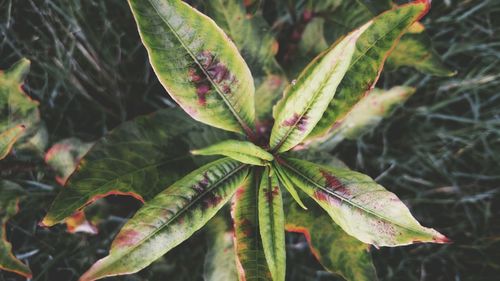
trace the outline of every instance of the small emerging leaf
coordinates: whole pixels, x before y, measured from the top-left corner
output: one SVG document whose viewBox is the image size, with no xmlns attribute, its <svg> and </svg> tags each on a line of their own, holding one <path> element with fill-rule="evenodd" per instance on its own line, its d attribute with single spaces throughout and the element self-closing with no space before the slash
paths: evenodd
<svg viewBox="0 0 500 281">
<path fill-rule="evenodd" d="M 253 165 L 264 166 L 274 159 L 273 155 L 254 144 L 250 142 L 233 140 L 227 140 L 221 142 L 202 149 L 190 151 L 193 155 L 223 155 L 244 163 Z"/>
<path fill-rule="evenodd" d="M 134 273 L 144 268 L 192 235 L 196 231 L 206 224 L 231 197 L 245 179 L 248 173 L 248 166 L 227 158 L 224 158 L 208 164 L 192 172 L 166 189 L 144 205 L 123 227 L 113 242 L 108 256 L 98 261 L 81 277 L 80 281 L 88 281 L 100 279 L 104 277 Z"/>
<path fill-rule="evenodd" d="M 273 281 L 285 281 L 286 263 L 284 220 L 283 204 L 281 190 L 276 175 L 271 176 L 269 167 L 266 167 L 261 180 L 258 193 L 259 228 L 264 252 L 272 277 Z"/>
<path fill-rule="evenodd" d="M 6 222 L 17 213 L 19 200 L 23 193 L 21 187 L 12 182 L 4 180 L 0 180 L 0 270 L 4 270 L 16 273 L 25 277 L 26 278 L 31 278 L 32 274 L 28 266 L 24 264 L 13 255 L 11 251 L 13 246 L 6 240 Z"/>
<path fill-rule="evenodd" d="M 235 132 L 251 134 L 255 119 L 254 98 L 254 85 L 252 76 L 245 62 L 234 45 L 225 34 L 212 20 L 180 0 L 129 0 L 130 5 L 138 26 L 142 41 L 148 52 L 151 64 L 157 76 L 170 95 L 178 102 L 180 106 L 196 120 L 219 128 Z"/>
<path fill-rule="evenodd" d="M 259 228 L 258 213 L 258 192 L 262 173 L 254 169 L 251 173 L 245 185 L 240 187 L 237 191 L 234 199 L 232 203 L 231 213 L 234 225 L 234 237 L 237 260 L 238 275 L 240 281 L 251 280 L 268 281 L 272 281 L 272 276 L 266 260 Z"/>
<path fill-rule="evenodd" d="M 281 167 L 280 165 L 274 164 L 273 165 L 273 170 L 271 171 L 274 171 L 278 177 L 281 183 L 288 191 L 292 197 L 303 209 L 307 210 L 307 208 L 303 202 L 302 201 L 294 185 L 288 177 L 285 172 Z"/>
<path fill-rule="evenodd" d="M 344 76 L 351 62 L 351 58 L 355 52 L 356 41 L 365 30 L 372 24 L 368 23 L 363 26 L 335 44 L 328 50 L 316 57 L 301 74 L 295 83 L 293 83 L 287 88 L 281 101 L 276 105 L 275 112 L 275 122 L 271 133 L 270 144 L 272 151 L 280 152 L 284 152 L 289 150 L 301 142 L 313 129 L 316 124 L 320 119 L 335 94 L 337 87 Z"/>
<path fill-rule="evenodd" d="M 288 159 L 283 165 L 287 172 L 298 186 L 321 206 L 344 231 L 363 242 L 379 246 L 395 246 L 411 244 L 417 242 L 426 242 L 445 243 L 449 241 L 445 236 L 433 229 L 422 227 L 396 195 L 376 183 L 368 176 L 346 169 L 340 169 L 317 165 L 306 161 L 294 159 Z"/>
<path fill-rule="evenodd" d="M 68 138 L 60 141 L 53 145 L 47 152 L 45 156 L 45 161 L 56 173 L 56 179 L 59 184 L 64 185 L 69 177 L 74 171 L 78 164 L 80 160 L 89 150 L 92 147 L 93 143 L 86 143 L 76 138 Z"/>
</svg>

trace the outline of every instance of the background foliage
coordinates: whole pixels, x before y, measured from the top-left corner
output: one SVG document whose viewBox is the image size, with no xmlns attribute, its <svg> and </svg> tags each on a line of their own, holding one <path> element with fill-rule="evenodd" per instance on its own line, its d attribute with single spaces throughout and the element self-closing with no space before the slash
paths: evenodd
<svg viewBox="0 0 500 281">
<path fill-rule="evenodd" d="M 380 280 L 495 280 L 500 273 L 499 163 L 500 159 L 500 36 L 500 2 L 491 0 L 448 0 L 434 1 L 432 11 L 423 20 L 436 48 L 450 67 L 459 71 L 454 78 L 438 78 L 422 74 L 408 67 L 396 72 L 384 71 L 378 85 L 381 89 L 388 85 L 409 85 L 417 87 L 417 93 L 389 119 L 385 120 L 376 130 L 357 141 L 345 141 L 332 151 L 354 169 L 368 174 L 385 186 L 398 193 L 422 224 L 436 227 L 455 242 L 449 245 L 420 245 L 372 250 Z M 135 24 L 126 1 L 118 0 L 99 1 L 95 0 L 0 0 L 0 69 L 5 69 L 24 56 L 32 61 L 32 68 L 23 87 L 32 98 L 40 102 L 41 116 L 48 129 L 48 147 L 64 138 L 76 137 L 86 142 L 94 141 L 122 122 L 161 108 L 174 106 L 153 74 L 138 36 Z M 12 242 L 17 256 L 30 265 L 36 280 L 74 280 L 98 258 L 102 257 L 120 226 L 140 205 L 135 200 L 118 196 L 106 199 L 95 212 L 106 208 L 106 215 L 100 220 L 99 235 L 69 234 L 62 225 L 49 230 L 36 226 L 60 188 L 54 180 L 55 172 L 45 165 L 41 155 L 28 161 L 15 152 L 0 164 L 0 177 L 20 184 L 28 193 L 19 213 L 7 224 L 8 236 Z M 203 258 L 206 252 L 205 239 L 201 232 L 171 252 L 163 259 L 136 275 L 116 278 L 114 280 L 202 280 Z M 293 72 L 285 52 L 298 43 L 293 37 L 293 30 L 300 29 L 304 23 L 297 19 L 310 4 L 306 1 L 268 1 L 259 2 L 279 41 L 278 59 L 286 70 Z M 289 280 L 340 280 L 322 270 L 309 252 L 304 238 L 299 235 L 287 235 Z M 337 26 L 355 24 L 356 17 L 335 20 Z M 0 280 L 23 280 L 14 275 L 0 271 Z"/>
</svg>

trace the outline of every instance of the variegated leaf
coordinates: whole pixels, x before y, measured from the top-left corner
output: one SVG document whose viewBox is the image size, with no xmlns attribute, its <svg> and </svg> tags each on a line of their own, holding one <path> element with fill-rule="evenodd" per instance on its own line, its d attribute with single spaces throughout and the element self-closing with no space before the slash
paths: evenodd
<svg viewBox="0 0 500 281">
<path fill-rule="evenodd" d="M 352 57 L 355 52 L 355 48 L 357 40 L 370 25 L 370 21 L 362 27 L 356 30 L 334 45 L 329 49 L 315 58 L 301 74 L 295 83 L 293 83 L 286 89 L 283 97 L 276 106 L 274 114 L 275 118 L 275 122 L 271 133 L 270 144 L 272 151 L 280 152 L 284 152 L 289 150 L 301 142 L 312 130 L 323 114 L 331 100 L 335 96 L 336 89 L 348 69 Z"/>
<path fill-rule="evenodd" d="M 272 281 L 272 276 L 266 260 L 259 229 L 258 212 L 258 192 L 262 174 L 261 170 L 253 169 L 248 179 L 246 184 L 238 189 L 232 204 L 231 214 L 233 219 L 234 226 L 235 246 L 237 261 L 238 276 L 240 281 L 250 280 L 267 281 Z"/>
<path fill-rule="evenodd" d="M 385 118 L 390 115 L 395 107 L 402 104 L 411 96 L 415 93 L 415 88 L 399 86 L 400 87 L 394 87 L 388 90 L 375 89 L 357 103 L 346 116 L 345 118 L 338 122 L 329 135 L 329 138 L 325 140 L 321 139 L 317 139 L 308 145 L 313 146 L 318 145 L 319 149 L 327 151 L 331 150 L 344 139 L 349 139 L 353 140 L 361 136 L 374 128 Z"/>
<path fill-rule="evenodd" d="M 446 237 L 435 230 L 421 226 L 406 207 L 394 193 L 388 191 L 383 187 L 374 182 L 370 177 L 347 169 L 341 169 L 318 165 L 306 161 L 294 159 L 289 159 L 281 162 L 288 175 L 300 188 L 320 205 L 344 231 L 363 242 L 379 246 L 395 246 L 411 244 L 417 242 L 426 242 L 445 243 L 449 241 Z"/>
<path fill-rule="evenodd" d="M 138 26 L 142 41 L 148 52 L 151 64 L 162 84 L 179 105 L 195 119 L 210 125 L 227 130 L 251 135 L 255 117 L 254 100 L 254 86 L 252 76 L 245 62 L 234 45 L 223 32 L 212 20 L 180 0 L 129 0 L 130 5 Z"/>
<path fill-rule="evenodd" d="M 256 112 L 256 116 L 261 123 L 271 119 L 272 107 L 279 98 L 284 88 L 288 83 L 286 76 L 275 58 L 279 46 L 270 30 L 271 29 L 260 11 L 252 15 L 248 14 L 243 1 L 239 0 L 214 0 L 210 1 L 205 1 L 208 15 L 222 28 L 235 44 L 248 65 L 254 78 L 256 90 L 255 94 Z"/>
<path fill-rule="evenodd" d="M 47 152 L 45 156 L 45 162 L 55 171 L 56 175 L 56 180 L 59 184 L 64 185 L 69 177 L 74 171 L 78 164 L 80 160 L 89 150 L 92 147 L 93 143 L 89 143 L 83 142 L 76 138 L 68 138 L 60 141 L 54 144 Z"/>
<path fill-rule="evenodd" d="M 21 86 L 25 77 L 29 70 L 30 66 L 30 61 L 26 59 L 22 59 L 4 72 L 0 71 L 0 159 L 5 158 L 16 142 L 21 140 L 25 136 L 31 135 L 35 132 L 40 121 L 38 106 L 38 102 L 32 100 L 29 96 L 25 94 Z"/>
<path fill-rule="evenodd" d="M 89 281 L 111 276 L 134 273 L 144 268 L 192 235 L 196 231 L 206 224 L 231 197 L 248 175 L 249 166 L 227 158 L 224 158 L 208 164 L 192 172 L 166 189 L 144 205 L 123 227 L 113 242 L 108 256 L 98 261 L 81 277 L 79 281 Z"/>
<path fill-rule="evenodd" d="M 219 143 L 214 144 L 208 147 L 196 150 L 191 151 L 192 154 L 197 155 L 223 155 L 244 163 L 253 165 L 264 166 L 274 159 L 273 155 L 256 145 L 250 142 L 244 141 L 230 140 L 226 140 Z"/>
<path fill-rule="evenodd" d="M 398 40 L 414 22 L 418 21 L 430 9 L 430 4 L 425 0 L 419 0 L 408 4 L 402 5 L 383 13 L 372 20 L 372 24 L 360 37 L 357 41 L 355 52 L 348 70 L 338 88 L 335 98 L 331 100 L 321 119 L 308 137 L 309 140 L 317 137 L 326 135 L 336 123 L 344 118 L 354 104 L 355 104 L 367 93 L 372 90 L 378 79 L 384 63 L 387 57 L 398 41 Z"/>
<path fill-rule="evenodd" d="M 284 205 L 285 207 L 286 223 L 285 227 L 287 231 L 302 233 L 306 238 L 312 253 L 327 270 L 333 273 L 338 274 L 349 281 L 373 281 L 378 280 L 369 250 L 369 245 L 363 243 L 346 233 L 330 219 L 327 213 L 317 206 L 312 206 L 306 211 L 302 209 L 291 200 L 286 200 Z"/>
<path fill-rule="evenodd" d="M 272 276 L 273 281 L 284 281 L 286 270 L 286 259 L 285 242 L 283 202 L 280 186 L 276 175 L 270 175 L 270 167 L 266 167 L 261 180 L 258 193 L 258 199 L 259 227 L 262 244 L 267 263 Z"/>
<path fill-rule="evenodd" d="M 47 226 L 51 226 L 62 221 L 83 208 L 97 199 L 113 194 L 131 195 L 140 200 L 147 200 L 153 198 L 156 194 L 193 169 L 197 167 L 189 151 L 228 138 L 227 134 L 196 122 L 180 110 L 174 109 L 165 109 L 148 116 L 140 117 L 121 125 L 95 144 L 80 162 L 77 168 L 53 203 L 42 223 Z"/>
<path fill-rule="evenodd" d="M 207 230 L 208 250 L 205 257 L 204 272 L 204 281 L 238 280 L 238 276 L 237 272 L 234 245 L 234 234 L 231 227 L 223 216 L 216 216 L 208 223 L 206 228 Z"/>
<path fill-rule="evenodd" d="M 0 160 L 4 159 L 10 152 L 12 149 L 16 141 L 21 137 L 25 130 L 25 126 L 23 125 L 18 125 L 16 126 L 8 129 L 4 131 L 0 132 Z"/>
<path fill-rule="evenodd" d="M 18 212 L 18 207 L 19 199 L 23 194 L 22 188 L 16 184 L 12 182 L 4 180 L 0 180 L 0 270 L 4 270 L 16 273 L 25 277 L 26 278 L 31 278 L 32 274 L 28 266 L 23 263 L 14 256 L 12 252 L 12 246 L 6 239 L 6 222 Z"/>
</svg>

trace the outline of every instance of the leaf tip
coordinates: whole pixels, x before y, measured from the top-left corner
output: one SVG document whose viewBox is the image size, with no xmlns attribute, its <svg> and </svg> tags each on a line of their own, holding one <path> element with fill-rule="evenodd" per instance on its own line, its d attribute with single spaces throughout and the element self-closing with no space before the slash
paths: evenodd
<svg viewBox="0 0 500 281">
<path fill-rule="evenodd" d="M 50 215 L 46 215 L 43 219 L 43 220 L 38 223 L 38 226 L 46 228 L 50 227 L 56 224 L 57 223 Z"/>
<path fill-rule="evenodd" d="M 437 233 L 433 238 L 434 243 L 443 244 L 447 244 L 452 243 L 452 240 L 447 237 L 444 235 L 440 233 Z"/>
</svg>

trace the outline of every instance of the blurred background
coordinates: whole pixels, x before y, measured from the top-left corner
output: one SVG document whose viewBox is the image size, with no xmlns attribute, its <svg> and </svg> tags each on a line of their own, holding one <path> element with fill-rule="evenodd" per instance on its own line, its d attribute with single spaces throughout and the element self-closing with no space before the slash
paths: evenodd
<svg viewBox="0 0 500 281">
<path fill-rule="evenodd" d="M 500 0 L 435 0 L 430 12 L 422 21 L 440 63 L 432 68 L 391 64 L 383 72 L 377 87 L 387 89 L 397 85 L 415 86 L 418 91 L 389 118 L 385 119 L 372 131 L 358 139 L 344 141 L 330 151 L 355 170 L 366 173 L 400 196 L 423 225 L 435 228 L 449 237 L 454 242 L 446 245 L 421 244 L 395 248 L 371 249 L 380 280 L 444 280 L 491 281 L 500 280 L 500 34 Z M 44 128 L 29 153 L 16 152 L 0 163 L 0 177 L 18 183 L 29 194 L 21 204 L 19 213 L 7 222 L 7 237 L 13 244 L 14 253 L 31 267 L 36 281 L 76 280 L 95 261 L 106 254 L 110 243 L 122 224 L 141 204 L 132 199 L 118 196 L 108 197 L 103 203 L 106 210 L 99 220 L 99 233 L 95 235 L 84 233 L 70 234 L 63 225 L 45 229 L 37 225 L 61 187 L 55 179 L 55 173 L 44 161 L 44 155 L 53 144 L 68 138 L 78 138 L 83 144 L 95 141 L 122 122 L 175 104 L 168 96 L 153 73 L 138 35 L 134 20 L 125 0 L 0 0 L 0 69 L 6 69 L 21 58 L 29 58 L 32 67 L 22 87 L 32 99 L 38 101 Z M 244 1 L 248 16 L 262 15 L 269 27 L 264 31 L 275 35 L 276 58 L 290 80 L 321 50 L 317 49 L 364 22 L 365 16 L 378 13 L 376 6 L 370 10 L 359 2 L 350 0 L 319 1 L 309 0 Z M 201 232 L 138 274 L 108 280 L 202 280 L 203 260 L 206 250 L 205 239 Z M 309 251 L 305 239 L 299 235 L 288 235 L 287 240 L 287 280 L 343 280 L 323 270 Z M 0 280 L 24 280 L 13 274 L 0 271 Z M 204 12 L 210 13 L 204 1 L 187 1 Z"/>
</svg>

